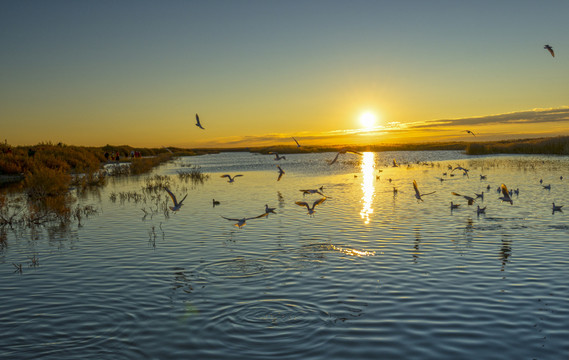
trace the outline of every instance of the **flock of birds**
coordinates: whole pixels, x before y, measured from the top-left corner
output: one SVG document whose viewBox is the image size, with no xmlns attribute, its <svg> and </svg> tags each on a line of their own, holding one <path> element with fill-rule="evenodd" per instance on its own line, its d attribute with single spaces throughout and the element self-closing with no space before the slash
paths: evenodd
<svg viewBox="0 0 569 360">
<path fill-rule="evenodd" d="M 322 186 L 320 189 L 300 190 L 304 195 L 309 194 L 318 194 L 323 197 L 311 203 L 304 201 L 297 201 L 296 204 L 307 208 L 309 215 L 313 216 L 315 212 L 315 207 L 323 203 L 327 198 L 322 192 Z M 235 226 L 241 228 L 246 225 L 246 221 L 248 220 L 266 217 L 271 213 L 275 213 L 275 208 L 270 208 L 266 203 L 265 208 L 265 212 L 258 216 L 238 218 L 229 218 L 222 216 L 225 220 L 236 221 Z M 499 198 L 502 202 L 507 202 L 513 205 L 512 192 L 508 190 L 505 184 L 502 184 L 498 190 L 501 194 Z M 187 195 L 187 193 L 179 202 L 170 189 L 166 188 L 166 190 L 173 202 L 173 206 L 169 206 L 170 210 L 175 212 L 180 210 Z M 358 155 L 363 155 L 362 153 L 348 148 L 344 148 L 339 150 L 335 157 L 329 162 L 329 166 L 335 164 L 341 154 L 351 153 Z M 422 193 L 419 189 L 416 181 L 413 179 L 413 187 L 417 201 L 424 201 L 423 197 L 436 192 Z M 452 192 L 453 195 L 465 198 L 468 205 L 472 205 L 477 198 L 483 198 L 484 193 L 476 194 L 476 198 Z M 236 178 L 244 175 L 238 174 L 232 176 L 229 174 L 223 174 L 221 178 L 227 178 L 229 183 L 234 183 Z M 469 170 L 460 166 L 451 169 L 451 173 L 457 170 L 462 171 L 464 176 L 468 176 Z M 269 152 L 269 154 L 274 155 L 274 161 L 286 160 L 286 156 L 282 156 L 275 152 Z M 198 113 L 195 114 L 196 126 L 204 131 L 205 129 L 201 123 Z M 548 50 L 552 57 L 556 57 L 553 48 L 550 44 L 545 44 L 544 49 Z M 285 172 L 279 165 L 276 165 L 279 173 L 277 181 L 280 181 Z M 552 212 L 562 211 L 562 206 L 553 204 L 552 203 Z M 481 208 L 478 204 L 476 213 L 479 215 L 485 213 L 486 207 Z M 450 201 L 450 210 L 457 209 L 460 205 Z M 468 134 L 475 136 L 477 135 L 471 130 L 463 130 Z M 297 147 L 302 147 L 296 138 L 292 137 Z M 212 202 L 214 207 L 221 203 L 213 198 Z M 393 167 L 398 167 L 397 161 L 393 158 Z M 394 186 L 393 191 L 395 195 L 398 190 Z M 481 175 L 481 180 L 485 179 L 485 175 Z M 445 180 L 444 178 L 439 178 L 441 182 Z M 547 184 L 543 188 L 548 189 Z"/>
</svg>

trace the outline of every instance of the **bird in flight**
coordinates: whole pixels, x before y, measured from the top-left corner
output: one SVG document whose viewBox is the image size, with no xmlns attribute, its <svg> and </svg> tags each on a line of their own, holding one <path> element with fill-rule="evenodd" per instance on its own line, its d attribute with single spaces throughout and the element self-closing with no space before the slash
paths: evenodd
<svg viewBox="0 0 569 360">
<path fill-rule="evenodd" d="M 278 164 L 277 167 L 279 171 L 279 175 L 277 181 L 280 181 L 281 177 L 285 174 L 285 172 Z"/>
<path fill-rule="evenodd" d="M 509 192 L 505 184 L 501 184 L 500 188 L 502 193 L 502 196 L 498 198 L 504 202 L 508 202 L 512 205 L 513 205 L 513 201 L 510 196 Z"/>
<path fill-rule="evenodd" d="M 280 155 L 276 152 L 269 152 L 269 154 L 271 154 L 275 155 L 274 161 L 275 159 L 275 161 L 282 160 L 280 159 L 286 160 L 286 157 L 284 156 L 278 156 Z"/>
<path fill-rule="evenodd" d="M 452 195 L 459 196 L 460 196 L 466 199 L 468 204 L 468 205 L 472 205 L 475 200 L 475 198 L 466 195 L 462 195 L 455 192 L 452 192 Z"/>
<path fill-rule="evenodd" d="M 240 174 L 234 175 L 232 178 L 230 174 L 225 174 L 220 176 L 221 177 L 227 177 L 229 183 L 233 183 L 234 182 L 236 177 L 244 176 Z"/>
<path fill-rule="evenodd" d="M 320 190 L 316 189 L 305 190 L 301 190 L 299 191 L 303 192 L 303 196 L 305 196 L 307 194 L 314 194 L 316 193 L 320 195 L 325 197 L 325 196 L 321 191 L 323 190 L 323 186 L 318 189 Z"/>
<path fill-rule="evenodd" d="M 227 220 L 234 221 L 235 221 L 238 222 L 233 225 L 236 226 L 241 229 L 242 227 L 246 225 L 246 221 L 249 220 L 264 217 L 268 215 L 268 213 L 264 213 L 258 216 L 246 218 L 237 219 L 233 218 L 229 218 L 222 216 L 221 217 Z"/>
<path fill-rule="evenodd" d="M 295 142 L 297 144 L 297 148 L 300 148 L 301 146 L 297 140 L 293 137 L 292 138 Z"/>
<path fill-rule="evenodd" d="M 308 210 L 308 215 L 314 215 L 315 209 L 315 207 L 319 205 L 325 201 L 326 199 L 326 197 L 324 197 L 317 200 L 311 206 L 306 202 L 302 201 L 298 201 L 294 203 L 300 206 L 306 206 L 306 207 Z"/>
<path fill-rule="evenodd" d="M 547 45 L 544 46 L 544 49 L 548 50 L 552 56 L 553 57 L 555 57 L 554 51 L 552 47 L 553 46 L 551 46 L 547 44 Z"/>
<path fill-rule="evenodd" d="M 471 134 L 471 135 L 476 136 L 474 132 L 470 130 L 465 130 L 465 132 Z"/>
<path fill-rule="evenodd" d="M 467 175 L 465 176 L 469 177 L 468 174 L 469 169 L 464 168 L 460 166 L 458 166 L 452 169 L 454 170 L 451 171 L 451 175 L 455 170 L 461 170 L 463 171 L 463 175 Z"/>
<path fill-rule="evenodd" d="M 418 201 L 423 201 L 422 196 L 430 195 L 431 194 L 435 193 L 435 191 L 429 193 L 423 194 L 422 194 L 419 192 L 417 184 L 415 180 L 413 180 L 413 185 L 415 192 L 415 197 L 416 197 Z"/>
<path fill-rule="evenodd" d="M 396 159 L 393 159 L 393 167 L 399 167 L 398 163 L 397 165 Z"/>
<path fill-rule="evenodd" d="M 173 211 L 179 211 L 183 204 L 183 202 L 187 196 L 187 193 L 184 197 L 180 202 L 178 202 L 174 194 L 167 188 L 164 189 L 168 192 L 168 193 L 172 199 L 174 206 L 170 206 L 169 208 Z"/>
<path fill-rule="evenodd" d="M 552 203 L 552 211 L 553 213 L 557 211 L 562 212 L 563 212 L 562 209 L 563 205 L 559 206 L 560 205 L 555 205 L 555 203 Z"/>
<path fill-rule="evenodd" d="M 340 150 L 339 151 L 335 157 L 329 164 L 330 165 L 334 164 L 337 160 L 340 154 L 344 154 L 347 152 L 359 155 L 363 155 L 362 153 L 352 150 L 344 148 Z"/>
<path fill-rule="evenodd" d="M 201 124 L 200 121 L 199 116 L 196 112 L 195 118 L 196 116 L 196 123 L 195 125 L 200 128 L 205 130 Z"/>
</svg>

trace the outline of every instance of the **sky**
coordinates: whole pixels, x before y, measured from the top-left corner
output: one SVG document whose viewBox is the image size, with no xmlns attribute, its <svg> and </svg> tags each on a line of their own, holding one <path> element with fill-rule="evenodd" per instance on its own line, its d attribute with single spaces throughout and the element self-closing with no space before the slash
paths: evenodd
<svg viewBox="0 0 569 360">
<path fill-rule="evenodd" d="M 246 0 L 174 1 L 116 0 L 4 0 L 0 2 L 0 138 L 12 145 L 29 145 L 46 142 L 91 146 L 128 145 L 139 147 L 175 146 L 189 148 L 294 145 L 293 136 L 303 145 L 366 144 L 486 140 L 569 135 L 569 0 L 424 1 Z M 195 126 L 195 114 L 199 114 L 204 131 Z M 542 47 L 546 44 L 553 46 L 555 57 Z"/>
</svg>

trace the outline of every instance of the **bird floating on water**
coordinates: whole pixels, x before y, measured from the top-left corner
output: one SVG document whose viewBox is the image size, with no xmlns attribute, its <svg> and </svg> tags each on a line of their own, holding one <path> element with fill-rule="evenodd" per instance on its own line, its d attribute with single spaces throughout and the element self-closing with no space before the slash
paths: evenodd
<svg viewBox="0 0 569 360">
<path fill-rule="evenodd" d="M 416 197 L 418 201 L 423 201 L 422 196 L 424 196 L 432 194 L 436 192 L 436 191 L 431 192 L 429 193 L 421 194 L 418 189 L 418 187 L 416 181 L 417 180 L 413 180 L 413 185 L 415 192 L 415 197 Z"/>
<path fill-rule="evenodd" d="M 195 119 L 196 117 L 196 123 L 195 125 L 200 128 L 206 130 L 203 127 L 200 122 L 199 116 L 196 112 Z"/>
<path fill-rule="evenodd" d="M 218 206 L 216 205 L 220 205 L 220 202 L 215 200 L 216 199 L 212 199 L 213 207 Z"/>
<path fill-rule="evenodd" d="M 340 154 L 344 154 L 348 152 L 351 153 L 359 155 L 363 155 L 362 153 L 352 150 L 345 148 L 341 149 L 340 149 L 338 153 L 337 153 L 335 157 L 329 164 L 330 165 L 334 164 L 337 160 Z"/>
<path fill-rule="evenodd" d="M 477 207 L 477 215 L 484 214 L 485 214 L 486 207 L 482 208 L 480 208 L 479 204 Z"/>
<path fill-rule="evenodd" d="M 183 204 L 183 202 L 187 196 L 187 193 L 184 197 L 180 202 L 178 202 L 175 195 L 167 188 L 164 189 L 168 192 L 168 193 L 172 199 L 174 206 L 170 206 L 169 208 L 173 211 L 179 211 Z"/>
<path fill-rule="evenodd" d="M 325 201 L 326 199 L 326 197 L 324 197 L 317 200 L 311 206 L 306 202 L 302 201 L 298 201 L 294 203 L 300 206 L 306 206 L 306 207 L 308 210 L 308 215 L 314 215 L 315 209 L 315 207 L 319 205 Z"/>
<path fill-rule="evenodd" d="M 222 216 L 221 217 L 227 220 L 233 221 L 237 221 L 238 222 L 233 225 L 236 226 L 239 228 L 241 228 L 246 225 L 246 221 L 248 220 L 255 219 L 267 216 L 267 213 L 264 213 L 258 216 L 246 218 L 237 219 L 235 218 L 229 218 Z"/>
<path fill-rule="evenodd" d="M 220 176 L 221 177 L 227 177 L 229 183 L 233 183 L 237 177 L 244 176 L 240 174 L 234 175 L 232 178 L 230 174 L 225 174 Z"/>
<path fill-rule="evenodd" d="M 282 160 L 280 159 L 286 160 L 286 157 L 284 156 L 278 156 L 280 155 L 276 152 L 269 152 L 269 154 L 271 154 L 275 155 L 274 161 L 275 159 L 275 161 Z"/>
<path fill-rule="evenodd" d="M 501 184 L 500 188 L 502 193 L 502 196 L 498 198 L 504 202 L 508 202 L 512 205 L 513 205 L 513 201 L 510 196 L 509 192 L 505 184 Z"/>
<path fill-rule="evenodd" d="M 267 205 L 269 204 L 265 204 L 265 212 L 267 215 L 267 217 L 269 213 L 271 213 L 276 214 L 275 210 L 277 209 L 275 208 L 271 208 Z"/>
<path fill-rule="evenodd" d="M 553 57 L 555 57 L 554 51 L 552 47 L 553 46 L 551 46 L 547 44 L 547 45 L 544 46 L 544 49 L 548 50 L 552 56 Z"/>
<path fill-rule="evenodd" d="M 454 204 L 451 200 L 450 204 L 450 208 L 451 210 L 456 209 L 461 205 L 459 204 Z"/>
</svg>

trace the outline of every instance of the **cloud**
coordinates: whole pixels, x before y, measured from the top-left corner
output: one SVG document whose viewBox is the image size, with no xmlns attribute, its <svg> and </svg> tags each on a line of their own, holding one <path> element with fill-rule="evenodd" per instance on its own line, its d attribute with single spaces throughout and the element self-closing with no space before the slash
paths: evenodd
<svg viewBox="0 0 569 360">
<path fill-rule="evenodd" d="M 423 131 L 443 127 L 502 124 L 534 124 L 541 123 L 564 122 L 569 121 L 569 107 L 564 107 L 560 108 L 539 109 L 490 115 L 477 117 L 472 117 L 453 119 L 430 120 L 419 123 L 408 124 L 408 129 L 419 130 Z"/>
</svg>

